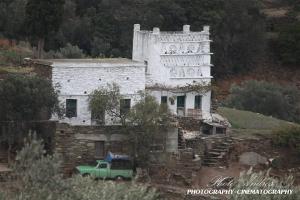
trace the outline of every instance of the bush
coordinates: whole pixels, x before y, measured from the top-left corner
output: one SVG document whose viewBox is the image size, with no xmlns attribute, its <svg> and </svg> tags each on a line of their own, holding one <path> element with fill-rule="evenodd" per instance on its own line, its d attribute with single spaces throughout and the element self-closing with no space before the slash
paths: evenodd
<svg viewBox="0 0 300 200">
<path fill-rule="evenodd" d="M 77 46 L 74 46 L 69 43 L 63 48 L 59 48 L 61 49 L 58 51 L 52 51 L 54 50 L 47 52 L 44 56 L 45 58 L 52 59 L 58 59 L 67 58 L 71 59 L 78 58 L 84 58 L 85 56 L 85 55 L 81 49 Z"/>
<path fill-rule="evenodd" d="M 59 112 L 57 94 L 50 81 L 45 79 L 33 76 L 32 77 L 19 75 L 9 75 L 7 78 L 0 82 L 0 105 L 6 105 L 0 107 L 0 121 L 25 121 L 34 120 L 49 119 L 52 113 Z"/>
<path fill-rule="evenodd" d="M 230 90 L 231 93 L 227 99 L 225 103 L 226 106 L 242 110 L 246 110 L 260 113 L 265 115 L 272 116 L 277 118 L 296 122 L 300 122 L 300 92 L 297 88 L 277 85 L 277 84 L 260 81 L 250 80 L 252 81 L 246 81 L 241 84 L 241 86 L 233 85 Z"/>
<path fill-rule="evenodd" d="M 42 140 L 37 140 L 35 136 L 30 136 L 25 140 L 25 144 L 22 150 L 17 154 L 16 161 L 17 161 L 14 170 L 16 173 L 18 182 L 21 184 L 20 190 L 16 195 L 16 199 L 29 200 L 39 200 L 43 199 L 54 200 L 69 200 L 76 199 L 74 193 L 70 191 L 72 190 L 71 185 L 62 178 L 62 174 L 60 172 L 60 167 L 61 161 L 57 155 L 45 155 L 44 146 Z"/>
<path fill-rule="evenodd" d="M 230 195 L 230 200 L 262 200 L 260 199 L 269 200 L 295 200 L 299 199 L 300 193 L 298 187 L 294 187 L 293 184 L 294 180 L 292 176 L 288 176 L 281 180 L 276 179 L 269 176 L 269 171 L 256 173 L 252 172 L 252 168 L 246 172 L 242 172 L 239 178 L 232 188 L 236 191 L 239 190 L 292 190 L 292 194 L 288 195 L 284 194 L 266 194 L 262 195 L 258 194 L 237 194 L 236 192 Z"/>
<path fill-rule="evenodd" d="M 100 181 L 96 182 L 90 178 L 78 176 L 71 178 L 71 183 L 74 189 L 74 191 L 78 197 L 83 200 L 108 200 L 106 199 L 115 200 L 150 200 L 161 199 L 155 189 L 152 189 L 146 186 L 139 185 L 135 183 L 119 183 L 117 184 L 111 181 Z"/>
<path fill-rule="evenodd" d="M 282 127 L 281 129 L 277 130 L 274 131 L 275 136 L 273 138 L 273 143 L 278 146 L 285 147 L 289 147 L 296 151 L 300 156 L 300 127 L 298 126 L 290 126 L 288 127 Z"/>
<path fill-rule="evenodd" d="M 24 147 L 17 155 L 17 161 L 14 169 L 17 178 L 15 186 L 16 192 L 9 196 L 5 193 L 0 195 L 0 199 L 23 200 L 40 200 L 44 199 L 51 200 L 104 200 L 108 199 L 115 200 L 154 200 L 159 199 L 159 195 L 154 188 L 153 190 L 147 186 L 139 185 L 133 182 L 131 183 L 121 183 L 117 184 L 113 182 L 103 181 L 96 181 L 88 177 L 75 176 L 68 179 L 64 179 L 60 170 L 61 168 L 61 161 L 58 155 L 45 155 L 44 146 L 42 140 L 37 140 L 35 136 L 30 135 L 26 141 Z"/>
</svg>

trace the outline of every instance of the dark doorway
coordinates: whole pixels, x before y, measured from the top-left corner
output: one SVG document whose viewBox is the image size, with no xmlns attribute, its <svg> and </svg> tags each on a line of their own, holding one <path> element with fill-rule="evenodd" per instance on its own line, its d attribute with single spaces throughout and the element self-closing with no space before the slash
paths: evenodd
<svg viewBox="0 0 300 200">
<path fill-rule="evenodd" d="M 103 154 L 105 154 L 104 141 L 96 141 L 95 144 L 95 157 L 98 158 L 104 158 L 105 155 Z"/>
<path fill-rule="evenodd" d="M 185 114 L 185 100 L 186 96 L 177 96 L 177 115 L 182 116 L 186 115 Z"/>
</svg>

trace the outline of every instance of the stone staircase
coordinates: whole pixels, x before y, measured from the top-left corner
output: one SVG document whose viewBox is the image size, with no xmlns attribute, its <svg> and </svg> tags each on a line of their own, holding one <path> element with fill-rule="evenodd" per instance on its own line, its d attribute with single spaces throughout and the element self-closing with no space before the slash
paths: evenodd
<svg viewBox="0 0 300 200">
<path fill-rule="evenodd" d="M 222 141 L 215 144 L 214 144 L 213 148 L 212 148 L 206 152 L 205 153 L 203 159 L 202 165 L 204 166 L 208 166 L 212 167 L 220 165 L 227 165 L 228 163 L 228 155 L 230 150 L 232 149 L 233 145 L 234 142 L 232 138 L 228 136 L 226 136 Z"/>
</svg>

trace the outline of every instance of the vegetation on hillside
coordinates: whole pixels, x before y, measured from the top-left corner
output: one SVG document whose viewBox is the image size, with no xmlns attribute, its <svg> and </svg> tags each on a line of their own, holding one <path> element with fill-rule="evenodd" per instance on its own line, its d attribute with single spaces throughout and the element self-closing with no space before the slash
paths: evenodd
<svg viewBox="0 0 300 200">
<path fill-rule="evenodd" d="M 289 121 L 300 122 L 300 92 L 297 88 L 285 86 L 281 86 L 276 84 L 262 81 L 256 81 L 252 80 L 243 82 L 240 86 L 234 85 L 231 87 L 230 94 L 228 98 L 225 103 L 226 106 L 242 110 L 246 110 L 255 112 L 285 120 Z"/>
<path fill-rule="evenodd" d="M 45 3 L 34 0 L 3 0 L 0 4 L 0 36 L 18 41 L 30 41 L 31 45 L 40 47 L 35 52 L 35 56 L 43 47 L 45 41 L 44 49 L 47 53 L 43 56 L 47 58 L 67 58 L 82 57 L 82 53 L 92 57 L 131 57 L 133 23 L 140 23 L 143 29 L 151 29 L 156 26 L 166 31 L 181 30 L 183 24 L 190 24 L 193 31 L 201 31 L 203 25 L 211 25 L 213 43 L 212 44 L 214 70 L 217 76 L 221 77 L 231 74 L 246 72 L 258 66 L 266 59 L 265 52 L 270 51 L 277 56 L 269 59 L 270 63 L 277 58 L 284 64 L 299 64 L 298 31 L 299 21 L 299 4 L 295 1 L 277 1 L 278 6 L 290 7 L 283 24 L 275 24 L 279 37 L 274 39 L 274 47 L 266 48 L 269 43 L 266 37 L 268 19 L 262 14 L 263 5 L 261 0 L 250 0 L 246 1 L 234 0 L 131 0 L 122 1 L 92 0 L 87 2 L 83 0 L 55 0 Z M 77 53 L 65 54 L 59 52 L 63 48 L 71 48 Z M 34 19 L 40 23 L 32 23 Z M 41 15 L 45 17 L 37 17 Z"/>
<path fill-rule="evenodd" d="M 42 78 L 17 75 L 10 75 L 4 80 L 0 82 L 0 105 L 6 105 L 0 107 L 0 121 L 25 121 L 43 119 L 48 119 L 54 111 L 55 112 L 58 107 L 57 93 L 52 86 L 51 82 Z"/>
<path fill-rule="evenodd" d="M 258 0 L 241 1 L 237 0 L 132 0 L 121 1 L 93 0 L 87 2 L 83 0 L 65 0 L 63 8 L 61 8 L 62 0 L 55 0 L 45 3 L 35 0 L 5 0 L 0 3 L 0 35 L 12 39 L 30 41 L 32 45 L 42 47 L 45 40 L 45 51 L 56 51 L 70 44 L 83 50 L 84 54 L 94 57 L 131 57 L 132 37 L 133 24 L 140 23 L 143 29 L 151 29 L 155 27 L 160 27 L 162 31 L 182 30 L 182 24 L 190 24 L 193 31 L 201 31 L 204 25 L 210 25 L 212 32 L 214 59 L 217 73 L 233 73 L 247 70 L 254 66 L 262 56 L 265 46 L 264 38 L 265 22 L 264 17 L 260 11 L 261 6 Z"/>
<path fill-rule="evenodd" d="M 287 126 L 292 124 L 294 124 L 289 122 L 282 120 L 277 119 L 269 116 L 267 116 L 249 111 L 239 110 L 231 108 L 223 107 L 219 107 L 217 111 L 219 113 L 223 116 L 228 119 L 234 129 L 254 129 L 262 131 L 265 130 L 270 130 L 278 128 L 282 126 Z"/>
<path fill-rule="evenodd" d="M 20 75 L 10 75 L 5 79 L 0 82 L 0 122 L 1 126 L 0 135 L 1 135 L 0 142 L 8 146 L 8 162 L 10 162 L 10 156 L 14 147 L 18 147 L 27 133 L 23 133 L 23 127 L 27 122 L 35 120 L 48 120 L 53 112 L 60 114 L 60 111 L 57 94 L 50 81 L 37 77 L 33 77 Z"/>
</svg>

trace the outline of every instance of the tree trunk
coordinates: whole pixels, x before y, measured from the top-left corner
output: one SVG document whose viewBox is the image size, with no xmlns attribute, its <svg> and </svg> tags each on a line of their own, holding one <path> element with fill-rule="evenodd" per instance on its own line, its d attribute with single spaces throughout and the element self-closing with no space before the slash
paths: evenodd
<svg viewBox="0 0 300 200">
<path fill-rule="evenodd" d="M 43 57 L 44 43 L 44 38 L 40 38 L 38 41 L 38 50 L 37 48 L 38 52 L 37 51 L 38 54 L 37 56 L 39 60 L 40 59 Z"/>
<path fill-rule="evenodd" d="M 11 162 L 11 154 L 10 156 L 11 152 L 12 146 L 8 141 L 8 145 L 7 156 L 7 161 L 9 165 Z"/>
</svg>

